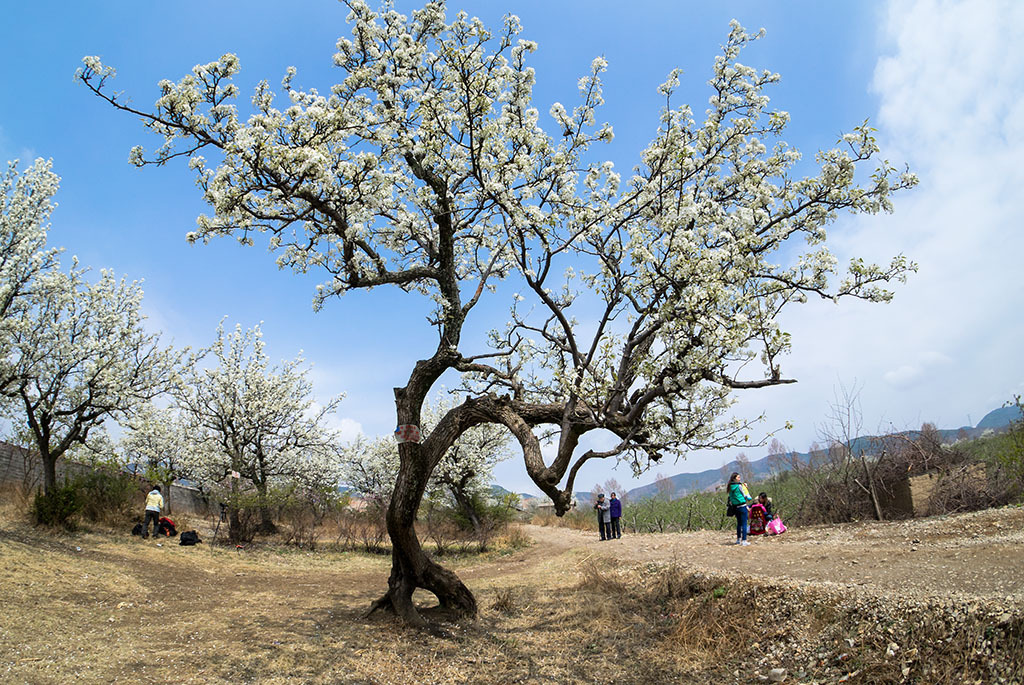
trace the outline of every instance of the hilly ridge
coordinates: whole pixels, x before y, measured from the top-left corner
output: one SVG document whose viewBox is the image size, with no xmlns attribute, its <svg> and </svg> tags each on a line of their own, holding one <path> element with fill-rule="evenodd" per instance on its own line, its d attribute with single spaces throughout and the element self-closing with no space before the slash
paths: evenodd
<svg viewBox="0 0 1024 685">
<path fill-rule="evenodd" d="M 974 427 L 966 426 L 954 429 L 937 429 L 942 442 L 952 442 L 961 438 L 973 439 L 980 436 L 987 430 L 1001 431 L 1006 429 L 1014 422 L 1024 417 L 1017 406 L 1007 406 L 990 411 Z M 674 498 L 713 487 L 723 481 L 723 471 L 729 472 L 738 470 L 738 464 L 734 459 L 720 467 L 693 473 L 680 473 L 666 479 L 673 487 L 668 496 Z M 772 454 L 757 460 L 750 461 L 747 466 L 755 480 L 769 475 L 773 464 L 784 463 L 784 459 L 793 456 L 804 459 L 810 455 L 805 452 L 788 452 L 784 454 Z M 851 447 L 854 453 L 872 453 L 876 444 L 883 436 L 861 436 L 853 439 Z M 652 483 L 626 491 L 626 496 L 634 501 L 659 494 L 659 483 Z M 920 431 L 899 431 L 891 435 L 900 435 L 912 438 L 918 436 Z"/>
</svg>

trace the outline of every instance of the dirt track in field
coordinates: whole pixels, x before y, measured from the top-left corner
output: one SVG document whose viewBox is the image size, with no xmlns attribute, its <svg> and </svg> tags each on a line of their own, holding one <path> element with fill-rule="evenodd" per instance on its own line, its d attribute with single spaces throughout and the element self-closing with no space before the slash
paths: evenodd
<svg viewBox="0 0 1024 685">
<path fill-rule="evenodd" d="M 681 534 L 624 535 L 621 539 L 601 542 L 597 534 L 560 528 L 529 526 L 529 533 L 538 543 L 533 550 L 575 549 L 580 553 L 632 562 L 673 561 L 692 570 L 741 572 L 755 575 L 790 578 L 799 581 L 834 583 L 843 586 L 919 596 L 992 598 L 1024 603 L 1024 508 L 1008 508 L 964 514 L 893 522 L 867 522 L 840 525 L 792 528 L 781 536 L 752 536 L 750 547 L 737 547 L 731 531 L 704 531 Z"/>
<path fill-rule="evenodd" d="M 363 617 L 368 605 L 385 589 L 391 559 L 385 555 L 303 551 L 292 548 L 210 549 L 102 533 L 50 534 L 23 524 L 0 521 L 0 681 L 21 683 L 110 682 L 250 683 L 443 683 L 708 682 L 708 673 L 679 663 L 669 638 L 672 618 L 618 593 L 615 583 L 644 576 L 635 568 L 651 561 L 671 573 L 743 574 L 836 589 L 835 597 L 893 597 L 892 606 L 936 598 L 959 606 L 993 604 L 1012 618 L 1024 611 L 1024 509 L 1005 509 L 901 522 L 796 528 L 779 537 L 754 539 L 749 547 L 736 546 L 729 531 L 627 536 L 602 543 L 594 533 L 554 527 L 524 526 L 535 543 L 518 551 L 442 560 L 476 593 L 480 609 L 479 620 L 450 626 L 456 639 L 437 639 L 401 626 L 388 616 Z M 747 682 L 756 676 L 754 664 L 738 664 L 731 682 Z M 587 580 L 588 563 L 606 558 L 604 576 Z M 629 641 L 614 626 L 624 621 L 629 625 Z M 417 592 L 417 601 L 430 606 L 435 598 Z M 624 576 L 605 573 L 620 561 Z"/>
</svg>

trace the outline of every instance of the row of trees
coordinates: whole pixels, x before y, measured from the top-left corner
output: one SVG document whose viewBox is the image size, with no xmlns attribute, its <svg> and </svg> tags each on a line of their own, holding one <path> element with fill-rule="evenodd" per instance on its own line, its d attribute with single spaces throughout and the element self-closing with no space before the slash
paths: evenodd
<svg viewBox="0 0 1024 685">
<path fill-rule="evenodd" d="M 31 442 L 42 460 L 45 498 L 57 497 L 57 462 L 75 447 L 111 453 L 104 422 L 116 421 L 126 430 L 118 450 L 126 462 L 140 468 L 148 479 L 168 485 L 177 479 L 189 479 L 231 505 L 230 532 L 234 538 L 241 536 L 240 501 L 253 489 L 263 531 L 274 530 L 269 496 L 272 489 L 295 485 L 311 492 L 332 493 L 343 482 L 387 505 L 398 469 L 398 451 L 391 436 L 348 446 L 327 424 L 342 398 L 317 402 L 302 358 L 275 365 L 267 358 L 261 328 L 225 330 L 222 322 L 213 345 L 197 352 L 161 346 L 159 334 L 146 332 L 141 287 L 103 270 L 95 281 L 75 260 L 63 270 L 58 249 L 47 245 L 49 221 L 59 181 L 49 162 L 38 160 L 21 173 L 12 161 L 3 177 L 0 239 L 0 405 L 21 441 Z M 450 497 L 475 529 L 481 524 L 476 509 L 495 462 L 507 456 L 507 432 L 478 428 L 452 447 L 430 485 L 435 497 Z M 451 407 L 451 402 L 440 398 L 427 414 L 429 427 Z"/>
<path fill-rule="evenodd" d="M 59 249 L 47 245 L 47 231 L 59 180 L 48 161 L 37 160 L 22 175 L 13 161 L 8 165 L 0 193 L 0 403 L 4 415 L 25 432 L 42 459 L 46 496 L 53 497 L 57 486 L 56 463 L 74 446 L 94 442 L 105 419 L 125 419 L 139 406 L 170 390 L 185 352 L 160 345 L 160 335 L 146 331 L 141 310 L 142 291 L 139 283 L 116 278 L 112 272 L 102 271 L 96 279 L 73 258 L 69 267 L 62 267 Z"/>
</svg>

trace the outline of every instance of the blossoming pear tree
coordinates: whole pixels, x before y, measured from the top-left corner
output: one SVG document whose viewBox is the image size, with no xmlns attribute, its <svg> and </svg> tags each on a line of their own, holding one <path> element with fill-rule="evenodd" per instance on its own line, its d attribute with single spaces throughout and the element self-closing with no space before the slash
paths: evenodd
<svg viewBox="0 0 1024 685">
<path fill-rule="evenodd" d="M 170 486 L 177 478 L 186 478 L 190 475 L 183 466 L 191 458 L 193 442 L 190 438 L 188 427 L 176 409 L 157 407 L 151 403 L 136 408 L 135 412 L 125 423 L 126 430 L 119 443 L 119 450 L 129 464 L 134 464 L 137 472 L 141 471 L 145 478 L 164 485 L 165 512 L 172 513 L 173 501 Z"/>
<path fill-rule="evenodd" d="M 0 182 L 0 388 L 5 388 L 16 381 L 15 368 L 10 365 L 11 346 L 15 333 L 15 326 L 24 322 L 24 314 L 32 305 L 32 298 L 46 282 L 38 277 L 56 268 L 59 260 L 60 249 L 47 247 L 48 222 L 53 208 L 52 199 L 59 187 L 59 178 L 52 170 L 52 162 L 38 159 L 23 172 L 19 172 L 17 160 L 9 162 L 7 170 Z"/>
<path fill-rule="evenodd" d="M 454 613 L 475 614 L 477 601 L 461 580 L 425 555 L 414 528 L 417 509 L 437 465 L 462 434 L 481 423 L 502 424 L 515 437 L 531 479 L 565 512 L 580 468 L 592 458 L 620 458 L 640 470 L 667 452 L 736 443 L 743 425 L 723 418 L 733 392 L 793 382 L 780 369 L 791 338 L 777 324 L 779 313 L 811 296 L 887 301 L 886 283 L 902 280 L 913 265 L 900 255 L 884 267 L 854 260 L 836 284 L 837 261 L 826 245 L 826 227 L 841 212 L 891 211 L 891 194 L 916 182 L 883 160 L 860 172 L 880 151 L 868 125 L 858 126 L 817 157 L 817 172 L 801 179 L 793 174 L 800 155 L 781 139 L 789 115 L 770 109 L 765 91 L 779 76 L 739 63 L 741 49 L 756 38 L 734 22 L 711 74 L 709 103 L 701 118 L 675 100 L 678 71 L 659 88 L 666 105 L 652 120 L 653 138 L 626 179 L 597 157 L 595 144 L 612 139 L 612 127 L 597 122 L 605 61 L 597 58 L 579 84 L 580 102 L 570 110 L 556 102 L 545 121 L 531 99 L 535 76 L 527 61 L 537 45 L 521 38 L 519 20 L 510 15 L 496 32 L 462 13 L 449 19 L 444 2 L 430 2 L 407 17 L 386 6 L 378 13 L 361 0 L 347 0 L 352 35 L 337 42 L 338 82 L 322 91 L 295 87 L 293 68 L 282 79 L 283 105 L 265 80 L 256 87 L 245 115 L 237 107 L 239 60 L 229 53 L 176 81 L 164 80 L 153 109 L 137 109 L 110 87 L 113 69 L 88 56 L 77 76 L 96 96 L 142 120 L 164 143 L 150 154 L 136 146 L 130 157 L 139 166 L 186 158 L 213 213 L 199 217 L 192 242 L 232 235 L 245 245 L 265 234 L 281 268 L 323 273 L 313 306 L 350 291 L 390 286 L 432 298 L 437 345 L 431 355 L 414 363 L 406 383 L 394 390 L 397 424 L 414 438 L 428 394 L 445 372 L 461 374 L 466 398 L 442 416 L 427 438 L 399 443 L 400 466 L 386 520 L 394 554 L 387 591 L 370 609 L 388 608 L 410 624 L 428 625 L 411 601 L 414 589 L 425 588 Z M 494 296 L 516 289 L 518 295 L 487 340 L 463 339 L 465 324 L 473 316 L 492 316 Z M 541 448 L 545 435 L 554 441 L 546 455 Z"/>
<path fill-rule="evenodd" d="M 208 357 L 215 365 L 205 365 L 199 358 L 190 366 L 177 393 L 177 401 L 193 448 L 182 458 L 182 469 L 199 482 L 210 485 L 227 481 L 235 497 L 246 487 L 254 488 L 261 507 L 262 526 L 269 531 L 274 527 L 266 501 L 270 486 L 283 479 L 298 480 L 309 484 L 336 487 L 338 483 L 337 435 L 325 425 L 325 419 L 335 411 L 342 397 L 334 398 L 322 406 L 315 403 L 307 369 L 301 357 L 275 366 L 270 364 L 265 351 L 260 326 L 245 331 L 239 326 L 227 334 L 222 324 L 218 327 L 216 340 L 203 357 Z M 229 532 L 233 540 L 238 540 L 241 522 L 234 501 L 231 505 Z"/>
<path fill-rule="evenodd" d="M 102 271 L 96 283 L 87 279 L 88 272 L 74 265 L 67 273 L 55 270 L 41 275 L 30 305 L 15 322 L 7 361 L 16 380 L 3 388 L 8 416 L 27 423 L 43 463 L 44 491 L 50 496 L 56 487 L 56 463 L 73 445 L 87 442 L 90 434 L 108 419 L 125 420 L 139 406 L 168 391 L 175 382 L 182 353 L 161 347 L 159 335 L 146 332 L 141 307 L 143 291 L 138 283 L 116 279 L 110 271 Z"/>
</svg>

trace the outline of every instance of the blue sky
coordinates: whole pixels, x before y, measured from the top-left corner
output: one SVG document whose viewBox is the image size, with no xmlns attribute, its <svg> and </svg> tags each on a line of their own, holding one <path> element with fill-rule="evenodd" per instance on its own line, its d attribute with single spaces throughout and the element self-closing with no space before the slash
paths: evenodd
<svg viewBox="0 0 1024 685">
<path fill-rule="evenodd" d="M 521 16 L 525 37 L 538 42 L 536 104 L 545 113 L 552 102 L 574 103 L 577 82 L 598 54 L 608 59 L 603 118 L 615 127 L 615 141 L 602 152 L 627 174 L 654 130 L 660 101 L 655 89 L 674 66 L 684 69 L 679 96 L 700 113 L 709 94 L 704 83 L 733 17 L 750 29 L 765 28 L 768 35 L 741 58 L 745 63 L 779 72 L 783 81 L 769 92 L 775 107 L 791 112 L 788 140 L 809 158 L 867 117 L 878 129 L 885 156 L 899 167 L 906 161 L 921 177 L 920 187 L 897 198 L 894 216 L 842 218 L 829 232 L 842 263 L 855 254 L 881 261 L 903 251 L 921 266 L 891 305 L 811 303 L 783 320 L 796 343 L 782 370 L 800 383 L 744 395 L 736 411 L 746 417 L 766 412 L 765 432 L 792 420 L 794 428 L 778 437 L 801 450 L 816 438 L 838 385 L 859 386 L 865 431 L 915 427 L 928 420 L 948 428 L 974 422 L 1024 388 L 1024 286 L 1019 265 L 1024 241 L 1016 201 L 1024 180 L 1024 4 L 1012 0 L 864 2 L 630 2 L 465 1 L 449 3 L 496 26 L 507 11 Z M 206 207 L 183 165 L 137 170 L 126 161 L 132 145 L 156 146 L 137 121 L 93 97 L 72 79 L 83 55 L 96 55 L 119 71 L 114 85 L 144 109 L 156 99 L 159 79 L 175 79 L 229 51 L 240 56 L 242 101 L 261 78 L 277 84 L 288 65 L 297 67 L 296 86 L 326 89 L 339 78 L 330 61 L 348 9 L 333 0 L 185 2 L 166 4 L 108 1 L 91 4 L 4 0 L 0 40 L 8 62 L 0 95 L 0 158 L 51 158 L 62 181 L 50 239 L 87 264 L 143 280 L 150 323 L 179 345 L 208 345 L 222 316 L 248 327 L 262 321 L 268 352 L 275 358 L 292 358 L 301 350 L 313 364 L 317 392 L 324 397 L 345 392 L 337 424 L 350 433 L 388 434 L 394 427 L 391 387 L 404 384 L 412 363 L 435 342 L 424 318 L 429 302 L 380 290 L 346 296 L 314 315 L 310 304 L 316 279 L 277 271 L 264 245 L 246 249 L 229 240 L 190 247 L 183 238 Z M 612 477 L 627 487 L 652 481 L 653 472 L 634 480 L 624 467 L 590 462 L 576 485 L 581 490 Z M 686 460 L 658 467 L 666 475 L 715 467 L 735 456 L 736 451 L 689 454 Z M 518 459 L 499 466 L 497 480 L 510 489 L 537 493 Z M 765 455 L 765 449 L 749 449 L 751 459 Z"/>
</svg>

